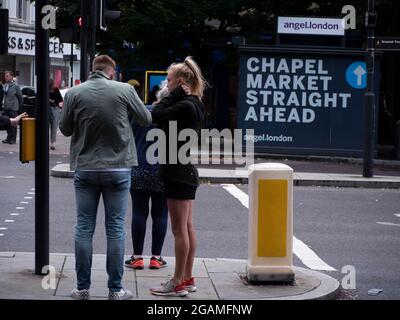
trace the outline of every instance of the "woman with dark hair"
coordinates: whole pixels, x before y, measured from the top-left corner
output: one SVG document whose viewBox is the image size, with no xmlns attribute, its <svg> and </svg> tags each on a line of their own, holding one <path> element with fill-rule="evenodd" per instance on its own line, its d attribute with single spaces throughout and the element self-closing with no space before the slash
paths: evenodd
<svg viewBox="0 0 400 320">
<path fill-rule="evenodd" d="M 196 246 L 196 238 L 193 220 L 193 204 L 197 188 L 199 184 L 198 172 L 195 166 L 189 162 L 185 164 L 180 161 L 178 152 L 183 145 L 187 146 L 187 141 L 174 141 L 177 150 L 170 150 L 166 147 L 167 154 L 176 153 L 174 159 L 178 161 L 160 165 L 160 174 L 164 184 L 166 198 L 171 221 L 172 232 L 175 239 L 175 270 L 173 278 L 159 286 L 150 289 L 152 294 L 166 296 L 185 296 L 190 292 L 197 291 L 192 273 Z M 152 111 L 153 122 L 163 129 L 166 134 L 166 141 L 170 141 L 169 128 L 169 122 L 175 122 L 179 134 L 180 130 L 191 129 L 199 133 L 201 122 L 204 116 L 204 107 L 201 101 L 206 83 L 197 64 L 193 61 L 191 57 L 187 57 L 184 62 L 171 65 L 168 70 L 167 81 L 170 94 L 158 103 Z"/>
<path fill-rule="evenodd" d="M 159 164 L 150 164 L 146 156 L 148 148 L 153 144 L 146 139 L 148 132 L 153 130 L 154 126 L 144 127 L 138 125 L 136 121 L 132 120 L 132 129 L 134 134 L 138 160 L 138 165 L 132 168 L 132 182 L 130 191 L 132 202 L 132 215 L 131 232 L 133 248 L 133 252 L 132 257 L 125 261 L 125 266 L 135 269 L 143 269 L 144 265 L 143 252 L 147 220 L 150 212 L 152 220 L 152 235 L 151 256 L 149 264 L 149 269 L 159 269 L 167 266 L 167 263 L 161 256 L 162 249 L 167 229 L 168 219 L 168 210 L 166 200 L 164 194 L 164 186 L 158 174 Z M 169 94 L 166 84 L 163 88 L 157 92 L 156 99 L 158 101 Z M 154 106 L 146 106 L 151 111 Z"/>
<path fill-rule="evenodd" d="M 59 89 L 54 86 L 54 80 L 50 78 L 49 85 L 49 92 L 50 112 L 49 117 L 50 123 L 50 127 L 51 131 L 50 138 L 51 145 L 50 146 L 51 150 L 55 150 L 55 146 L 54 145 L 56 141 L 57 129 L 58 129 L 60 114 L 60 103 L 63 102 L 63 99 Z"/>
</svg>

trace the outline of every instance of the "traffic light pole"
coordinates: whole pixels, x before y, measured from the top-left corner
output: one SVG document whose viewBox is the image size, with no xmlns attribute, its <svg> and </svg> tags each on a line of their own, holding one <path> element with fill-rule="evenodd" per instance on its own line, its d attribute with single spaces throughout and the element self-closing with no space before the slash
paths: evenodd
<svg viewBox="0 0 400 320">
<path fill-rule="evenodd" d="M 36 128 L 36 148 L 35 152 L 36 156 L 35 165 L 35 258 L 35 274 L 40 275 L 42 274 L 43 267 L 49 265 L 49 120 L 48 122 L 49 114 L 49 31 L 43 28 L 41 23 L 44 16 L 41 12 L 43 7 L 47 5 L 47 0 L 36 0 L 35 9 L 35 56 L 37 83 Z"/>
<path fill-rule="evenodd" d="M 90 19 L 89 14 L 89 6 L 91 1 L 87 0 L 81 0 L 81 11 L 82 23 L 82 27 L 80 35 L 81 58 L 80 73 L 80 78 L 81 82 L 86 81 L 88 76 L 88 43 L 89 25 L 88 20 Z"/>
<path fill-rule="evenodd" d="M 365 96 L 365 112 L 364 135 L 364 148 L 363 171 L 363 177 L 369 178 L 373 176 L 373 158 L 375 138 L 374 127 L 375 129 L 375 121 L 374 117 L 375 113 L 374 71 L 375 67 L 375 44 L 374 29 L 376 21 L 375 10 L 375 0 L 368 0 L 368 9 L 366 17 L 367 37 L 367 90 Z"/>
<path fill-rule="evenodd" d="M 90 14 L 90 22 L 89 20 L 90 25 L 89 30 L 90 28 L 89 45 L 89 61 L 90 65 L 89 67 L 91 70 L 91 66 L 96 52 L 96 35 L 98 16 L 99 15 L 98 8 L 98 1 L 91 1 Z"/>
</svg>

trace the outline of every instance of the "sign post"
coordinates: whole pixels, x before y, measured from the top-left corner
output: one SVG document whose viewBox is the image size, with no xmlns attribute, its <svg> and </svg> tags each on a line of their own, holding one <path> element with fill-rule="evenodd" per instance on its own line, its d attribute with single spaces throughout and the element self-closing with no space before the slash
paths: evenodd
<svg viewBox="0 0 400 320">
<path fill-rule="evenodd" d="M 374 0 L 368 0 L 368 11 L 366 15 L 367 39 L 367 56 L 366 60 L 367 70 L 367 89 L 365 95 L 365 111 L 364 134 L 364 145 L 363 168 L 363 176 L 367 178 L 373 177 L 373 154 L 375 142 L 374 139 L 374 125 L 375 103 L 375 94 L 374 89 L 375 81 L 374 77 L 375 69 L 375 43 L 374 30 L 376 22 L 375 5 Z"/>
<path fill-rule="evenodd" d="M 35 274 L 41 275 L 44 267 L 49 265 L 49 120 L 48 122 L 49 114 L 49 31 L 42 27 L 42 8 L 47 5 L 47 0 L 36 0 L 35 13 L 35 50 L 37 85 L 36 127 L 35 162 L 35 259 Z"/>
</svg>

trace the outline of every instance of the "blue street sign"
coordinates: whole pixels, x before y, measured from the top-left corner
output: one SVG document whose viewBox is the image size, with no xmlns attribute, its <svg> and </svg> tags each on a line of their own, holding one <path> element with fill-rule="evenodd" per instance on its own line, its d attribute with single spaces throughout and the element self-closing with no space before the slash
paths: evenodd
<svg viewBox="0 0 400 320">
<path fill-rule="evenodd" d="M 364 61 L 366 53 L 361 50 L 327 49 L 306 47 L 239 46 L 240 62 L 237 125 L 238 129 L 254 129 L 254 134 L 243 138 L 244 142 L 253 140 L 256 152 L 265 153 L 346 156 L 362 156 L 363 152 L 365 91 L 367 75 L 367 70 Z M 376 85 L 376 96 L 375 121 L 377 121 L 379 92 Z M 375 81 L 379 84 L 379 60 L 376 65 Z"/>
<path fill-rule="evenodd" d="M 347 81 L 350 85 L 351 86 L 356 89 L 362 89 L 366 88 L 367 82 L 367 72 L 366 63 L 361 61 L 358 61 L 353 63 L 347 68 L 346 73 L 346 79 Z"/>
</svg>

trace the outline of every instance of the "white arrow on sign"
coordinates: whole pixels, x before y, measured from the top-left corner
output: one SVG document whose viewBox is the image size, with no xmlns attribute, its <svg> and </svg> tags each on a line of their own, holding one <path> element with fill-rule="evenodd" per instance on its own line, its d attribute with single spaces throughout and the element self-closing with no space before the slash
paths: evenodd
<svg viewBox="0 0 400 320">
<path fill-rule="evenodd" d="M 362 85 L 362 77 L 366 74 L 366 70 L 360 65 L 352 72 L 357 76 L 357 85 L 360 86 Z"/>
</svg>

